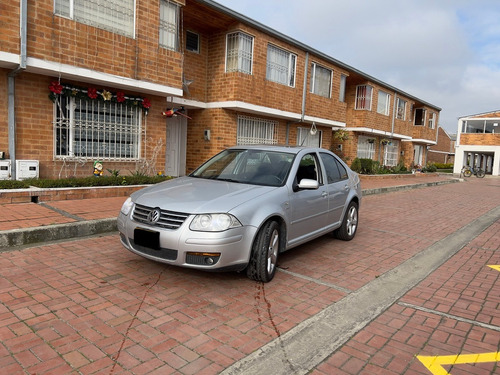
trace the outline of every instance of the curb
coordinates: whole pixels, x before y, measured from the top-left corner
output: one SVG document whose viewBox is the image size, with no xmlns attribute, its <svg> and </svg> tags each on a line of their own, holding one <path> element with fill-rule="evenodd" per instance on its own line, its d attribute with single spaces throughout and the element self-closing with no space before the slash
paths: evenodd
<svg viewBox="0 0 500 375">
<path fill-rule="evenodd" d="M 462 182 L 462 179 L 451 179 L 449 180 L 439 181 L 433 182 L 421 183 L 409 185 L 401 185 L 386 187 L 367 189 L 362 190 L 362 196 L 366 196 L 370 195 L 386 193 L 391 192 L 408 190 L 420 188 L 427 187 L 442 185 L 452 183 Z"/>
<path fill-rule="evenodd" d="M 84 221 L 66 224 L 58 224 L 41 227 L 17 229 L 0 232 L 0 251 L 6 251 L 13 247 L 16 247 L 50 241 L 83 237 L 112 232 L 117 230 L 117 218 L 103 219 Z"/>
</svg>

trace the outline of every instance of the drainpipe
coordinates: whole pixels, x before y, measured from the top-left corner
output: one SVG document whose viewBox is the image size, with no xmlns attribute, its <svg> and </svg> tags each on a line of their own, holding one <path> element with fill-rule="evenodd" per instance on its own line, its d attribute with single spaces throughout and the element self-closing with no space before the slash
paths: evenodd
<svg viewBox="0 0 500 375">
<path fill-rule="evenodd" d="M 307 81 L 308 69 L 309 53 L 307 52 L 306 51 L 304 78 L 303 92 L 302 105 L 301 118 L 301 122 L 303 122 L 304 121 L 305 113 L 306 97 L 307 93 Z"/>
<path fill-rule="evenodd" d="M 21 0 L 20 5 L 20 62 L 18 66 L 8 74 L 8 143 L 9 155 L 11 162 L 11 178 L 15 180 L 17 175 L 16 166 L 16 147 L 15 143 L 16 139 L 15 105 L 15 77 L 22 71 L 26 69 L 27 49 L 27 0 Z"/>
</svg>

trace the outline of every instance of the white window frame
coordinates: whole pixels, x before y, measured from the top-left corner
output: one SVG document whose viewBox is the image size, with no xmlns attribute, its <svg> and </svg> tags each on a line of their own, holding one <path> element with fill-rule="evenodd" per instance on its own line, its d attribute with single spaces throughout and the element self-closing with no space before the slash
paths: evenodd
<svg viewBox="0 0 500 375">
<path fill-rule="evenodd" d="M 246 116 L 238 116 L 237 121 L 237 145 L 266 144 L 277 144 L 277 140 L 275 134 L 277 127 L 277 122 L 269 120 Z"/>
<path fill-rule="evenodd" d="M 430 129 L 434 129 L 435 127 L 436 118 L 436 114 L 435 112 L 431 112 L 428 119 L 428 126 Z"/>
<path fill-rule="evenodd" d="M 239 72 L 249 74 L 251 75 L 253 71 L 253 59 L 254 37 L 241 31 L 238 31 L 227 34 L 226 39 L 226 72 Z"/>
<path fill-rule="evenodd" d="M 425 126 L 426 121 L 427 111 L 425 108 L 415 108 L 414 113 L 414 125 L 417 126 Z M 418 122 L 417 124 L 417 112 L 419 112 L 422 111 L 422 112 L 419 124 Z"/>
<path fill-rule="evenodd" d="M 372 159 L 373 161 L 375 154 L 375 139 L 372 137 L 363 136 L 359 136 L 358 138 L 357 153 L 357 157 L 359 158 Z"/>
<path fill-rule="evenodd" d="M 392 141 L 388 144 L 384 146 L 384 166 L 395 166 L 398 164 L 399 154 L 399 142 L 394 140 L 390 140 Z"/>
<path fill-rule="evenodd" d="M 346 87 L 347 79 L 347 75 L 341 73 L 340 78 L 339 99 L 340 102 L 345 102 Z"/>
<path fill-rule="evenodd" d="M 159 38 L 159 43 L 160 47 L 175 51 L 178 51 L 179 47 L 179 4 L 169 0 L 160 0 Z"/>
<path fill-rule="evenodd" d="M 266 75 L 266 79 L 270 81 L 279 83 L 291 87 L 295 87 L 296 65 L 297 56 L 290 52 L 276 46 L 272 44 L 268 44 L 267 55 Z"/>
<path fill-rule="evenodd" d="M 94 0 L 54 0 L 54 14 L 60 16 L 72 19 L 78 22 L 129 37 L 135 38 L 136 0 L 108 0 L 104 1 Z"/>
<path fill-rule="evenodd" d="M 373 88 L 371 85 L 365 85 L 367 84 L 363 85 L 358 85 L 356 88 L 355 110 L 371 110 L 372 106 Z"/>
<path fill-rule="evenodd" d="M 54 158 L 68 160 L 115 160 L 132 161 L 140 159 L 141 147 L 141 129 L 142 110 L 139 106 L 131 107 L 119 102 L 82 99 L 70 96 L 58 95 L 54 104 Z"/>
<path fill-rule="evenodd" d="M 414 165 L 418 165 L 423 166 L 424 154 L 424 146 L 422 145 L 414 145 L 414 157 L 413 161 Z"/>
<path fill-rule="evenodd" d="M 390 94 L 380 90 L 378 93 L 377 112 L 378 113 L 385 115 L 389 115 L 390 101 Z"/>
<path fill-rule="evenodd" d="M 406 106 L 407 102 L 404 100 L 398 97 L 396 103 L 396 118 L 400 120 L 405 120 L 406 118 Z"/>
<path fill-rule="evenodd" d="M 333 71 L 314 62 L 311 65 L 311 93 L 322 96 L 327 98 L 331 98 L 332 84 L 332 79 Z"/>
<path fill-rule="evenodd" d="M 311 128 L 299 127 L 297 129 L 297 145 L 301 146 L 310 147 L 321 147 L 322 141 L 322 131 L 318 131 L 314 134 L 311 133 Z"/>
</svg>

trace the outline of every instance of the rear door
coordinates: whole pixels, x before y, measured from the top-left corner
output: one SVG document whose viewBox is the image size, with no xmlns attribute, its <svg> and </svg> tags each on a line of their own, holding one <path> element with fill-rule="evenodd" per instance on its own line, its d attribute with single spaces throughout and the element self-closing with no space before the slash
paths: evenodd
<svg viewBox="0 0 500 375">
<path fill-rule="evenodd" d="M 327 223 L 333 227 L 338 227 L 340 224 L 349 191 L 349 183 L 347 169 L 338 161 L 334 155 L 327 153 L 319 153 L 324 166 L 326 177 L 326 188 L 328 196 L 328 212 Z"/>
</svg>

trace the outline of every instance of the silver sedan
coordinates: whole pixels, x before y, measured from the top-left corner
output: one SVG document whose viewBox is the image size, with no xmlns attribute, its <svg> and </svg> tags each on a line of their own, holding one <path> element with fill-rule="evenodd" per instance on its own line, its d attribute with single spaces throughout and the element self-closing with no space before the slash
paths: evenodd
<svg viewBox="0 0 500 375">
<path fill-rule="evenodd" d="M 179 266 L 205 270 L 223 270 L 246 271 L 248 278 L 268 283 L 274 277 L 279 254 L 327 233 L 333 233 L 337 238 L 348 241 L 354 238 L 358 225 L 358 214 L 361 198 L 360 178 L 342 161 L 327 149 L 265 145 L 261 146 L 239 146 L 226 149 L 209 160 L 188 176 L 176 178 L 135 192 L 125 202 L 118 217 L 118 227 L 122 244 L 130 251 L 152 260 Z"/>
</svg>

